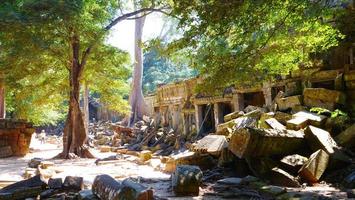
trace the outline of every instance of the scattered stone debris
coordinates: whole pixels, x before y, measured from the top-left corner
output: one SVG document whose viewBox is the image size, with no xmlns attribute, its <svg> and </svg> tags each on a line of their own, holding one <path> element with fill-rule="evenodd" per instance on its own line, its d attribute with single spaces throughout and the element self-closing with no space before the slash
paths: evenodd
<svg viewBox="0 0 355 200">
<path fill-rule="evenodd" d="M 310 197 L 312 193 L 300 192 L 305 186 L 326 187 L 329 183 L 334 183 L 342 189 L 333 192 L 334 196 L 341 198 L 354 198 L 353 188 L 355 184 L 354 163 L 354 126 L 349 119 L 345 120 L 322 113 L 318 114 L 309 111 L 309 106 L 316 106 L 333 110 L 344 103 L 342 92 L 318 88 L 306 88 L 302 94 L 295 92 L 286 92 L 279 95 L 272 101 L 275 105 L 263 108 L 255 106 L 248 106 L 242 111 L 236 111 L 218 116 L 219 123 L 215 123 L 216 130 L 208 133 L 197 133 L 190 135 L 182 134 L 182 130 L 168 126 L 161 127 L 159 119 L 146 116 L 131 127 L 124 126 L 120 123 L 102 122 L 91 123 L 89 129 L 89 145 L 96 148 L 100 153 L 117 153 L 109 157 L 95 161 L 96 165 L 116 164 L 121 160 L 129 157 L 131 161 L 141 165 L 151 165 L 154 169 L 173 174 L 167 183 L 174 196 L 197 196 L 202 194 L 213 198 L 278 199 L 284 199 Z M 82 199 L 152 199 L 156 197 L 152 194 L 155 188 L 146 187 L 148 180 L 132 179 L 119 180 L 108 175 L 100 175 L 95 178 L 92 189 L 83 187 L 83 178 L 67 176 L 64 181 L 53 177 L 57 170 L 53 162 L 34 157 L 29 163 L 24 175 L 27 180 L 23 182 L 19 182 L 0 190 L 0 200 L 12 198 L 17 199 L 35 197 L 39 196 L 43 199 L 49 198 Z"/>
</svg>

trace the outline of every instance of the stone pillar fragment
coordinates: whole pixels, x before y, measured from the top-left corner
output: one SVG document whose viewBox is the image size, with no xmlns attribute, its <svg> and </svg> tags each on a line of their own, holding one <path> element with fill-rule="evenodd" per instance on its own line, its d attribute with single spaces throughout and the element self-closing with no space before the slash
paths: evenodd
<svg viewBox="0 0 355 200">
<path fill-rule="evenodd" d="M 214 113 L 215 123 L 215 128 L 217 131 L 217 126 L 222 123 L 223 123 L 223 116 L 224 118 L 223 114 L 222 107 L 221 103 L 215 103 L 213 106 Z"/>
<path fill-rule="evenodd" d="M 244 95 L 241 93 L 235 93 L 237 94 L 233 94 L 232 101 L 233 109 L 234 111 L 238 111 L 238 112 L 243 110 L 244 108 Z"/>
<path fill-rule="evenodd" d="M 195 111 L 196 125 L 196 129 L 199 134 L 201 128 L 203 127 L 201 127 L 203 120 L 203 106 L 201 105 L 195 105 Z"/>
<path fill-rule="evenodd" d="M 266 107 L 271 108 L 272 104 L 272 89 L 270 85 L 266 84 L 263 87 L 262 91 L 263 91 L 265 102 Z"/>
</svg>

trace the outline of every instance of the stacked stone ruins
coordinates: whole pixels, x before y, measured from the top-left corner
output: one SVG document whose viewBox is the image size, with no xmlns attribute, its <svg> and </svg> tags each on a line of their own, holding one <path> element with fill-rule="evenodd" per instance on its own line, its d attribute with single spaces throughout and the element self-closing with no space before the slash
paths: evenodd
<svg viewBox="0 0 355 200">
<path fill-rule="evenodd" d="M 18 120 L 4 119 L 0 119 L 0 158 L 8 157 L 13 156 L 22 156 L 26 155 L 29 151 L 29 146 L 31 141 L 31 137 L 35 130 L 30 123 L 28 123 L 24 121 Z"/>
<path fill-rule="evenodd" d="M 202 78 L 196 78 L 158 87 L 156 94 L 145 97 L 147 103 L 149 108 L 149 114 L 154 118 L 157 125 L 168 126 L 185 135 L 190 134 L 194 134 L 211 133 L 216 131 L 218 125 L 224 123 L 224 116 L 230 113 L 243 110 L 248 106 L 266 107 L 270 110 L 303 110 L 302 106 L 313 107 L 322 107 L 331 110 L 338 108 L 349 111 L 350 114 L 354 114 L 355 80 L 355 69 L 351 68 L 349 64 L 343 68 L 331 69 L 314 68 L 297 71 L 272 82 L 266 82 L 250 86 L 238 86 L 225 90 L 224 94 L 213 96 L 197 94 L 194 89 L 196 85 L 202 82 Z M 276 98 L 281 91 L 283 93 L 282 98 Z M 273 106 L 277 103 L 277 109 Z"/>
</svg>

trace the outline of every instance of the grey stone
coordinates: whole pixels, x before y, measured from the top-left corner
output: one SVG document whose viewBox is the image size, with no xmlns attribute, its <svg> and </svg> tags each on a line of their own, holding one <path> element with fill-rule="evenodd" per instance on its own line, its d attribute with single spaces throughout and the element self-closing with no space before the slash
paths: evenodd
<svg viewBox="0 0 355 200">
<path fill-rule="evenodd" d="M 230 177 L 232 178 L 227 178 L 218 180 L 217 183 L 221 184 L 230 185 L 240 185 L 242 183 L 243 179 L 242 178 Z"/>
<path fill-rule="evenodd" d="M 79 192 L 78 196 L 79 200 L 99 200 L 99 198 L 95 195 L 93 194 L 92 190 L 83 190 Z"/>
<path fill-rule="evenodd" d="M 201 170 L 198 166 L 184 165 L 177 166 L 177 167 L 175 171 L 172 175 L 172 186 L 174 193 L 178 196 L 198 196 L 199 194 L 199 187 L 201 183 L 203 174 Z"/>
<path fill-rule="evenodd" d="M 73 191 L 71 190 L 75 191 L 79 191 L 83 189 L 83 177 L 67 176 L 64 181 L 63 185 L 63 189 Z"/>
<path fill-rule="evenodd" d="M 43 160 L 42 158 L 35 158 L 31 159 L 28 163 L 28 167 L 32 168 L 36 168 L 40 165 Z"/>
<path fill-rule="evenodd" d="M 58 189 L 62 188 L 62 183 L 63 185 L 62 178 L 50 178 L 48 181 L 48 187 L 51 189 Z"/>
</svg>

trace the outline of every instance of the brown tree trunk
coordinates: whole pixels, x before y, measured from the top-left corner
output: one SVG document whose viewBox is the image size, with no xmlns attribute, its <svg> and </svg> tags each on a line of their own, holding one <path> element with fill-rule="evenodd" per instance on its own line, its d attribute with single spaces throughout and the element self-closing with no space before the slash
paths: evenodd
<svg viewBox="0 0 355 200">
<path fill-rule="evenodd" d="M 88 136 L 89 132 L 89 89 L 87 84 L 85 84 L 84 89 L 83 101 L 84 107 L 83 105 L 84 118 L 86 133 Z"/>
<path fill-rule="evenodd" d="M 131 108 L 131 111 L 128 123 L 129 126 L 133 126 L 134 123 L 139 120 L 143 118 L 143 115 L 145 111 L 145 105 L 144 98 L 142 90 L 143 66 L 143 57 L 141 45 L 142 40 L 142 36 L 145 19 L 145 17 L 140 17 L 135 20 L 135 63 L 133 77 L 132 88 L 129 100 Z"/>
<path fill-rule="evenodd" d="M 80 82 L 79 80 L 82 73 L 83 67 L 79 61 L 79 39 L 77 35 L 74 35 L 71 39 L 71 44 L 73 55 L 69 76 L 70 84 L 70 91 L 69 110 L 64 129 L 63 140 L 63 152 L 58 155 L 57 158 L 61 158 L 70 159 L 79 157 L 84 158 L 94 158 L 85 143 L 87 139 L 86 128 L 85 128 L 83 115 L 81 111 L 79 102 L 80 86 Z"/>
<path fill-rule="evenodd" d="M 7 117 L 6 116 L 6 111 L 5 96 L 5 88 L 3 84 L 1 82 L 0 84 L 0 119 L 3 118 Z"/>
</svg>

